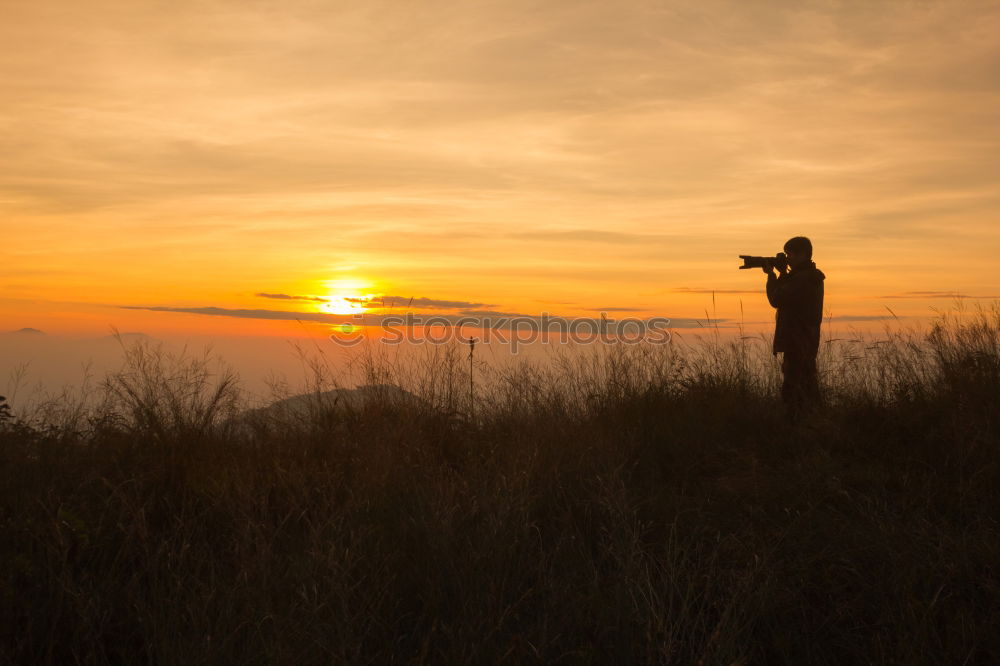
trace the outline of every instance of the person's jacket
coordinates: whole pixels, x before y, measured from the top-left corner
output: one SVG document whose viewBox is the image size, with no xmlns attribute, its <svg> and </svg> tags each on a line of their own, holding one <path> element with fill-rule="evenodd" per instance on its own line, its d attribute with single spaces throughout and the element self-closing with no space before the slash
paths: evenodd
<svg viewBox="0 0 1000 666">
<path fill-rule="evenodd" d="M 811 261 L 778 277 L 770 273 L 767 280 L 766 289 L 768 299 L 771 305 L 776 308 L 776 324 L 772 350 L 775 354 L 779 352 L 788 352 L 815 357 L 818 352 L 823 306 L 825 274 L 816 267 L 815 262 Z"/>
</svg>

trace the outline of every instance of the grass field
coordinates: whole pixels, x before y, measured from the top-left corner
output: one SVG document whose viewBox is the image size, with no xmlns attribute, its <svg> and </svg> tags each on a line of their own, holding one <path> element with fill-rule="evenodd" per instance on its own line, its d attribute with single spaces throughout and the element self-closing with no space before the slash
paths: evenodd
<svg viewBox="0 0 1000 666">
<path fill-rule="evenodd" d="M 697 344 L 606 346 L 592 354 L 557 356 L 547 364 L 523 362 L 492 375 L 474 359 L 471 411 L 467 348 L 439 348 L 415 365 L 394 367 L 372 353 L 361 359 L 371 383 L 396 383 L 426 399 L 422 407 L 374 401 L 359 409 L 312 409 L 307 419 L 239 419 L 247 401 L 236 378 L 204 357 L 171 357 L 147 345 L 129 346 L 122 369 L 76 394 L 0 415 L 0 658 L 4 663 L 307 664 L 367 663 L 830 664 L 861 663 L 1000 664 L 1000 308 L 940 316 L 928 330 L 888 330 L 878 339 L 827 340 L 819 361 L 828 404 L 808 422 L 788 425 L 776 396 L 780 375 L 763 339 L 703 340 Z M 315 358 L 312 389 L 325 390 L 336 382 Z"/>
</svg>

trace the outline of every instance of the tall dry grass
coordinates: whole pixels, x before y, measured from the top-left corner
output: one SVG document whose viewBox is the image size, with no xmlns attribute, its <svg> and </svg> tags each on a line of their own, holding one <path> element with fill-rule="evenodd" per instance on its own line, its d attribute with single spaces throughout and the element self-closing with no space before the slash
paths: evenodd
<svg viewBox="0 0 1000 666">
<path fill-rule="evenodd" d="M 706 663 L 993 663 L 1000 660 L 1000 532 L 1000 457 L 996 417 L 1000 404 L 1000 309 L 944 315 L 929 331 L 889 329 L 879 338 L 825 339 L 820 358 L 827 404 L 810 422 L 788 425 L 776 396 L 780 376 L 766 338 L 713 336 L 669 345 L 610 345 L 495 369 L 473 358 L 474 394 L 469 393 L 467 346 L 430 349 L 407 366 L 371 348 L 356 359 L 366 383 L 400 385 L 425 399 L 420 408 L 388 409 L 376 402 L 345 410 L 318 403 L 307 419 L 261 428 L 234 428 L 250 401 L 231 372 L 208 356 L 172 356 L 149 346 L 130 347 L 121 370 L 99 381 L 82 402 L 0 417 L 0 525 L 0 621 L 2 661 L 13 663 Z M 312 356 L 308 389 L 317 395 L 338 385 L 323 358 Z"/>
</svg>

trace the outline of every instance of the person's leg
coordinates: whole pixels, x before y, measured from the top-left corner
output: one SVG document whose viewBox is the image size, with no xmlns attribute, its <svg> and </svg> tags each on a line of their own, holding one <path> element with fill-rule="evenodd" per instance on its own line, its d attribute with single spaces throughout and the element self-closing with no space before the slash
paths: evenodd
<svg viewBox="0 0 1000 666">
<path fill-rule="evenodd" d="M 789 419 L 793 422 L 797 421 L 800 414 L 804 396 L 804 359 L 797 354 L 787 351 L 783 353 L 782 369 L 784 377 L 781 392 L 782 400 L 786 407 L 786 413 Z"/>
<path fill-rule="evenodd" d="M 793 354 L 788 357 L 786 380 L 788 385 L 787 392 L 787 401 L 790 419 L 795 422 L 808 418 L 822 408 L 822 397 L 818 380 L 816 357 L 812 355 L 801 355 Z"/>
<path fill-rule="evenodd" d="M 804 396 L 809 404 L 814 408 L 822 406 L 822 397 L 818 380 L 818 372 L 817 368 L 816 357 L 811 356 L 805 360 L 803 371 L 803 382 Z"/>
</svg>

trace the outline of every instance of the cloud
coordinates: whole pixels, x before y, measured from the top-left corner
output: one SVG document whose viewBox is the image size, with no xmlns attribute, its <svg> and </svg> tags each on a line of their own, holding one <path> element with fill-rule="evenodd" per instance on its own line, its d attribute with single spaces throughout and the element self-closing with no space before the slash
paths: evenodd
<svg viewBox="0 0 1000 666">
<path fill-rule="evenodd" d="M 597 330 L 600 326 L 619 321 L 613 318 L 570 317 L 555 315 L 541 315 L 483 310 L 471 310 L 456 314 L 445 314 L 412 312 L 404 314 L 382 313 L 342 314 L 254 309 L 225 308 L 214 306 L 193 306 L 189 307 L 120 305 L 122 309 L 155 311 L 266 320 L 297 320 L 333 324 L 349 323 L 360 326 L 404 325 L 407 321 L 417 326 L 429 323 L 436 325 L 446 324 L 503 329 L 525 329 L 549 327 L 549 330 L 558 330 L 558 326 L 582 326 L 584 330 Z M 723 318 L 713 319 L 669 318 L 647 317 L 629 319 L 647 322 L 657 321 L 660 328 L 699 328 L 720 324 L 729 325 L 731 320 Z"/>
<path fill-rule="evenodd" d="M 714 327 L 721 324 L 723 328 L 735 327 L 738 323 L 734 319 L 728 318 L 708 318 L 704 319 L 690 318 L 672 318 L 669 325 L 665 328 L 701 328 Z"/>
<path fill-rule="evenodd" d="M 453 300 L 435 299 L 424 297 L 382 296 L 376 298 L 354 297 L 346 297 L 342 300 L 369 308 L 380 307 L 392 308 L 398 305 L 405 307 L 450 309 L 488 307 L 493 304 L 477 302 Z M 329 303 L 330 299 L 312 296 L 257 292 L 254 296 L 279 300 L 290 300 L 310 302 Z"/>
<path fill-rule="evenodd" d="M 493 304 L 453 300 L 435 299 L 424 297 L 382 296 L 372 299 L 347 297 L 345 301 L 361 304 L 367 307 L 394 307 L 398 305 L 405 307 L 452 309 L 467 308 L 489 307 Z"/>
<path fill-rule="evenodd" d="M 338 323 L 349 319 L 349 315 L 336 315 L 327 313 L 287 311 L 260 309 L 236 309 L 211 306 L 184 307 L 162 306 L 141 306 L 121 305 L 122 309 L 183 313 L 205 315 L 255 319 L 278 320 L 300 320 L 331 323 Z"/>
<path fill-rule="evenodd" d="M 601 307 L 599 308 L 584 308 L 588 311 L 605 312 L 633 312 L 644 311 L 649 308 L 627 307 Z"/>
<path fill-rule="evenodd" d="M 907 291 L 895 294 L 884 295 L 879 297 L 885 299 L 957 299 L 961 298 L 978 299 L 989 299 L 1000 298 L 1000 296 L 976 296 L 954 291 L 939 291 L 929 290 L 921 291 Z"/>
<path fill-rule="evenodd" d="M 837 316 L 825 317 L 824 321 L 830 320 L 835 321 L 873 321 L 895 319 L 912 318 L 908 315 L 835 315 Z"/>
<path fill-rule="evenodd" d="M 309 296 L 291 295 L 279 293 L 269 293 L 257 292 L 255 296 L 269 299 L 290 300 L 304 301 L 321 302 L 329 302 L 329 299 L 319 297 Z"/>
<path fill-rule="evenodd" d="M 605 244 L 616 244 L 637 245 L 659 244 L 678 241 L 678 235 L 669 234 L 635 233 L 588 229 L 567 229 L 559 230 L 518 232 L 507 234 L 512 238 L 534 241 L 574 242 L 578 241 Z"/>
<path fill-rule="evenodd" d="M 715 293 L 720 294 L 762 294 L 764 290 L 762 289 L 718 289 L 702 288 L 679 287 L 672 289 L 673 292 L 680 293 L 686 293 L 709 294 Z"/>
<path fill-rule="evenodd" d="M 215 192 L 280 194 L 340 190 L 430 193 L 445 181 L 450 192 L 582 192 L 609 200 L 622 193 L 667 203 L 690 186 L 719 205 L 729 203 L 727 189 L 769 184 L 774 175 L 789 175 L 797 186 L 819 187 L 832 177 L 865 187 L 858 175 L 887 172 L 916 184 L 968 186 L 967 176 L 989 174 L 963 144 L 965 132 L 996 136 L 987 111 L 953 105 L 953 96 L 996 88 L 996 48 L 983 38 L 998 16 L 986 7 L 890 8 L 819 2 L 791 10 L 785 3 L 704 2 L 695 7 L 652 6 L 646 3 L 499 3 L 458 8 L 429 3 L 416 10 L 394 2 L 348 8 L 292 0 L 281 17 L 245 2 L 216 1 L 210 14 L 182 1 L 166 20 L 162 12 L 124 2 L 103 0 L 103 11 L 68 8 L 58 16 L 24 9 L 7 36 L 24 57 L 4 64 L 11 99 L 21 111 L 41 106 L 47 112 L 14 116 L 32 134 L 9 133 L 5 152 L 15 169 L 10 187 L 27 198 L 89 205 Z M 643 242 L 642 235 L 599 235 L 576 239 L 625 243 Z M 938 105 L 944 101 L 969 124 L 943 123 Z M 85 181 L 65 177 L 82 163 L 98 169 Z M 28 141 L 42 129 L 74 143 Z M 958 44 L 947 35 L 970 35 Z M 110 171 L 126 180 L 102 179 Z"/>
<path fill-rule="evenodd" d="M 522 313 L 512 312 L 506 312 L 490 310 L 464 310 L 459 313 L 464 316 L 475 317 L 481 317 L 498 319 L 499 318 L 510 318 L 514 317 L 523 318 L 533 318 L 537 316 Z"/>
</svg>

